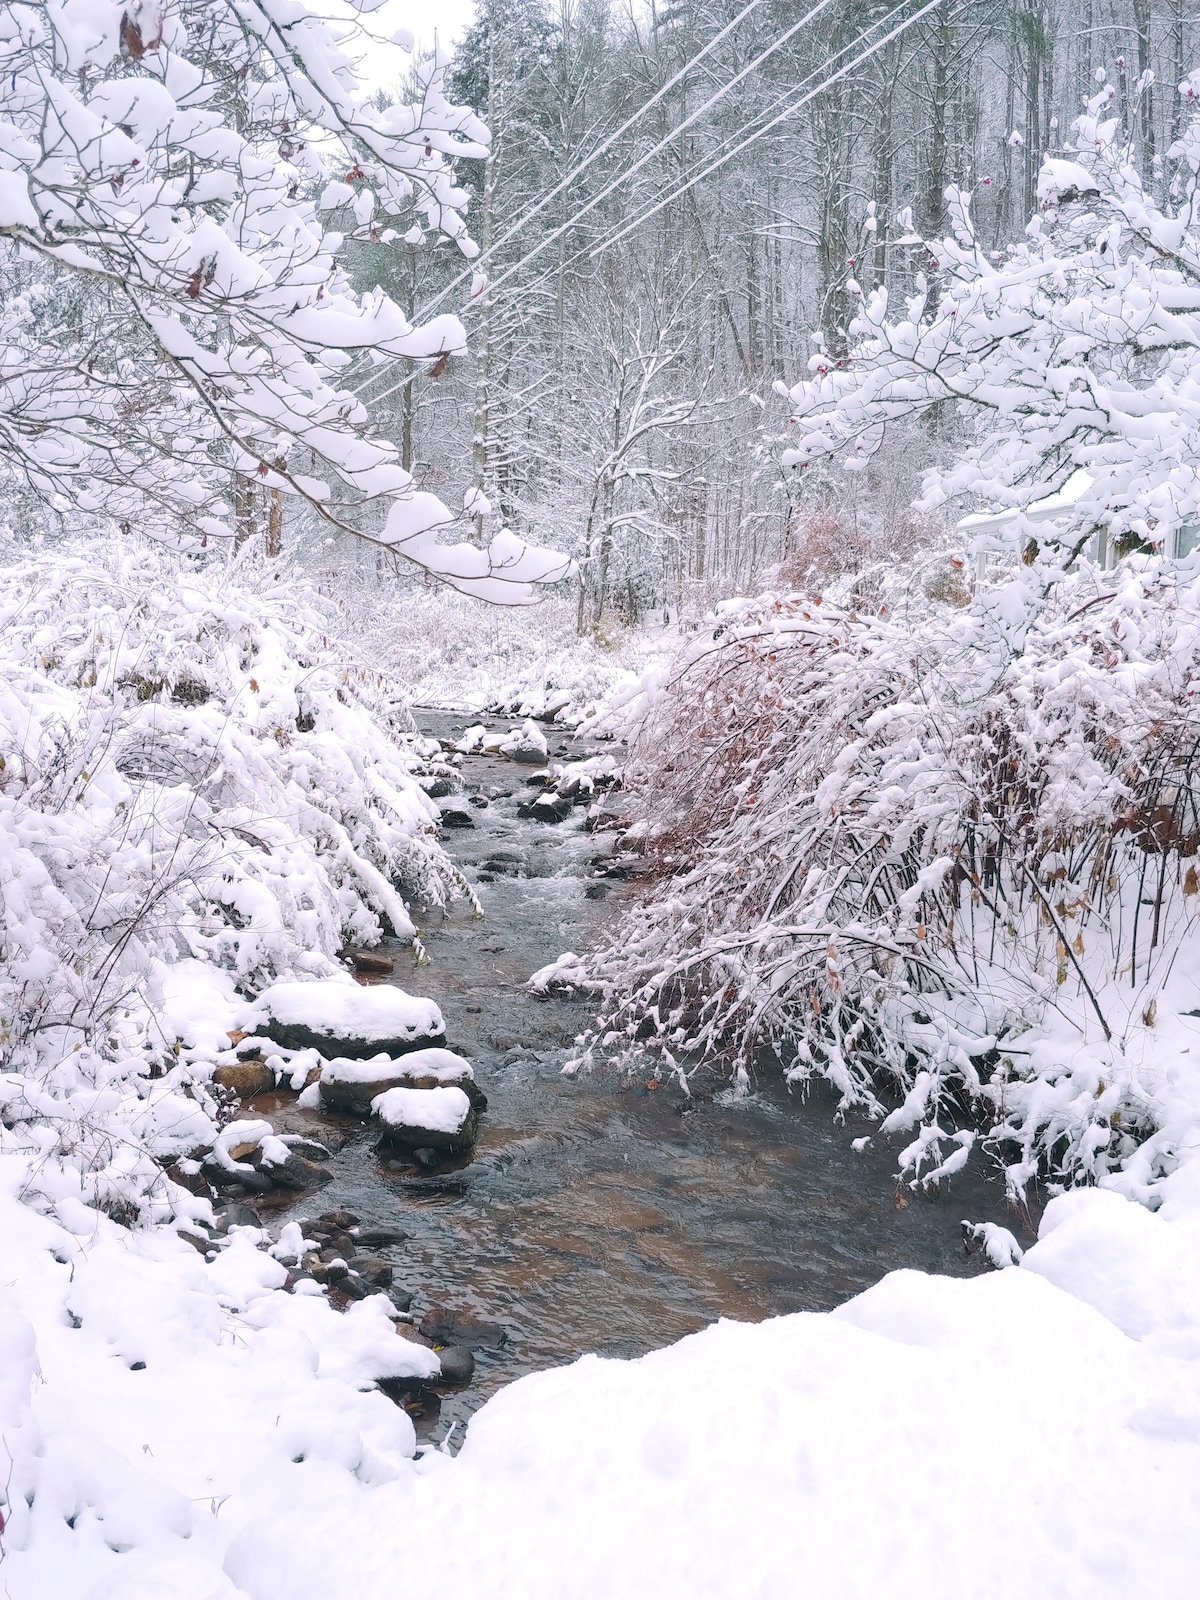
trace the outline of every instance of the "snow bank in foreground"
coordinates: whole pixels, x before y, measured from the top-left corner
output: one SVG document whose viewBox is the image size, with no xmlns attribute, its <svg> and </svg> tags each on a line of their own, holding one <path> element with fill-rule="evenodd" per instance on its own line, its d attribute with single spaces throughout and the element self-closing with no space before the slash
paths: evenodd
<svg viewBox="0 0 1200 1600">
<path fill-rule="evenodd" d="M 1028 1266 L 965 1281 L 899 1272 L 831 1315 L 797 1315 L 750 1327 L 726 1322 L 634 1363 L 586 1357 L 574 1366 L 529 1377 L 496 1396 L 474 1420 L 458 1460 L 439 1458 L 346 1502 L 285 1514 L 244 1529 L 231 1543 L 225 1571 L 251 1600 L 320 1600 L 334 1593 L 383 1598 L 399 1570 L 413 1592 L 435 1592 L 449 1600 L 595 1600 L 613 1596 L 775 1600 L 807 1595 L 867 1600 L 909 1592 L 933 1600 L 1020 1595 L 1033 1600 L 1182 1600 L 1193 1593 L 1200 1538 L 1200 1237 L 1192 1196 L 1168 1202 L 1157 1216 L 1115 1195 L 1092 1192 L 1053 1202 Z"/>
<path fill-rule="evenodd" d="M 132 1233 L 80 1206 L 67 1223 L 40 1216 L 13 1199 L 20 1169 L 0 1162 L 0 1225 L 10 1286 L 0 1293 L 0 1482 L 7 1485 L 2 1577 L 12 1600 L 389 1600 L 397 1588 L 459 1600 L 786 1600 L 805 1594 L 864 1600 L 912 1592 L 930 1600 L 1016 1595 L 1041 1600 L 1191 1600 L 1200 1552 L 1200 1163 L 1166 1179 L 1157 1215 L 1115 1194 L 1087 1190 L 1053 1201 L 1025 1265 L 965 1281 L 898 1272 L 833 1313 L 718 1325 L 637 1361 L 583 1360 L 512 1384 L 477 1414 L 458 1459 L 432 1452 L 415 1461 L 411 1423 L 370 1384 L 389 1370 L 428 1370 L 436 1357 L 394 1335 L 377 1299 L 337 1316 L 321 1297 L 282 1294 L 283 1269 L 243 1234 L 211 1265 L 165 1229 Z"/>
</svg>

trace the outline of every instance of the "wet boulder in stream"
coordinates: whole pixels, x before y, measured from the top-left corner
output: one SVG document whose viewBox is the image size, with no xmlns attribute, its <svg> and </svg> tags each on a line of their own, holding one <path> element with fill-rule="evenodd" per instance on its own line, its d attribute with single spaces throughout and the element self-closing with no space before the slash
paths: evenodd
<svg viewBox="0 0 1200 1600">
<path fill-rule="evenodd" d="M 476 825 L 472 812 L 470 799 L 462 795 L 455 795 L 441 802 L 439 808 L 442 828 L 473 829 Z"/>
<path fill-rule="evenodd" d="M 444 1044 L 445 1028 L 440 1010 L 432 1000 L 412 996 L 394 985 L 362 986 L 347 976 L 322 980 L 278 982 L 261 993 L 243 1025 L 289 1050 L 315 1049 L 328 1060 L 339 1058 L 365 1059 L 383 1053 L 392 1057 Z"/>
<path fill-rule="evenodd" d="M 369 1115 L 374 1100 L 389 1090 L 399 1088 L 424 1091 L 448 1087 L 457 1088 L 465 1094 L 476 1112 L 486 1109 L 486 1098 L 475 1082 L 472 1064 L 448 1050 L 435 1048 L 408 1053 L 397 1060 L 386 1054 L 380 1054 L 367 1061 L 345 1058 L 336 1059 L 326 1064 L 319 1082 L 320 1101 L 323 1109 Z"/>
<path fill-rule="evenodd" d="M 546 762 L 548 754 L 547 740 L 531 719 L 527 719 L 520 729 L 515 729 L 497 746 L 498 754 L 516 762 L 541 765 Z"/>
<path fill-rule="evenodd" d="M 473 1147 L 478 1129 L 478 1115 L 468 1095 L 459 1087 L 416 1089 L 397 1087 L 378 1095 L 372 1103 L 372 1112 L 380 1127 L 381 1143 L 406 1150 L 429 1149 L 448 1156 L 466 1153 Z"/>
<path fill-rule="evenodd" d="M 574 811 L 574 799 L 551 793 L 540 795 L 534 800 L 518 807 L 518 816 L 543 823 L 556 824 L 568 819 Z"/>
</svg>

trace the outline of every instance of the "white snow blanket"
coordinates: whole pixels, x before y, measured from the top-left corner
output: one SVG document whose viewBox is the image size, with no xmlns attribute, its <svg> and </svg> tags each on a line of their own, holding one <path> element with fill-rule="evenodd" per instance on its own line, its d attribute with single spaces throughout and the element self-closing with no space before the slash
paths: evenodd
<svg viewBox="0 0 1200 1600">
<path fill-rule="evenodd" d="M 1192 1600 L 1200 1543 L 1200 1170 L 1194 1163 L 1166 1181 L 1158 1214 L 1110 1192 L 1087 1190 L 1053 1201 L 1024 1265 L 964 1281 L 900 1272 L 830 1315 L 794 1315 L 754 1326 L 725 1322 L 635 1362 L 585 1358 L 510 1386 L 477 1414 L 458 1459 L 433 1451 L 414 1461 L 409 1419 L 366 1384 L 386 1366 L 429 1371 L 436 1356 L 394 1335 L 375 1300 L 339 1317 L 320 1298 L 279 1293 L 284 1268 L 241 1238 L 211 1266 L 165 1232 L 131 1235 L 80 1206 L 69 1228 L 14 1203 L 10 1162 L 0 1212 L 10 1287 L 0 1297 L 0 1398 L 7 1490 L 3 1575 L 9 1600 L 385 1600 L 404 1590 L 462 1600 L 783 1600 L 806 1595 L 864 1600 L 911 1592 L 929 1600 L 1019 1595 L 1029 1600 Z"/>
<path fill-rule="evenodd" d="M 445 1032 L 440 1008 L 431 1000 L 412 996 L 392 985 L 364 986 L 347 977 L 337 977 L 311 982 L 280 982 L 265 990 L 247 1011 L 242 1024 L 247 1032 L 272 1022 L 299 1026 L 334 1037 L 365 1041 L 436 1035 Z"/>
<path fill-rule="evenodd" d="M 397 1059 L 381 1054 L 367 1060 L 340 1058 L 330 1061 L 322 1070 L 321 1083 L 329 1085 L 368 1085 L 378 1082 L 385 1082 L 400 1076 L 414 1080 L 430 1080 L 435 1087 L 474 1079 L 474 1070 L 470 1062 L 448 1050 L 435 1047 L 411 1052 Z"/>
<path fill-rule="evenodd" d="M 372 1101 L 372 1111 L 387 1128 L 417 1128 L 448 1135 L 457 1134 L 471 1115 L 471 1102 L 461 1089 L 454 1087 L 415 1089 L 397 1087 L 386 1091 Z"/>
</svg>

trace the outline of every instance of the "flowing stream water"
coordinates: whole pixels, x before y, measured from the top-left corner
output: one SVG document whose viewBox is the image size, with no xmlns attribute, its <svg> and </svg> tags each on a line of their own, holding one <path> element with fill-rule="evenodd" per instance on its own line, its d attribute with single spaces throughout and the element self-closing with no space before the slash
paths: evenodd
<svg viewBox="0 0 1200 1600">
<path fill-rule="evenodd" d="M 433 1173 L 376 1154 L 372 1131 L 363 1122 L 292 1112 L 283 1096 L 256 1101 L 281 1126 L 334 1128 L 346 1141 L 332 1160 L 333 1182 L 286 1213 L 302 1217 L 342 1205 L 373 1226 L 400 1226 L 410 1238 L 390 1251 L 397 1286 L 412 1292 L 417 1315 L 437 1304 L 499 1329 L 466 1337 L 476 1350 L 476 1378 L 467 1390 L 425 1403 L 422 1432 L 465 1418 L 504 1382 L 590 1351 L 627 1358 L 726 1317 L 751 1320 L 794 1311 L 828 1309 L 901 1267 L 961 1275 L 982 1269 L 961 1244 L 961 1219 L 1000 1221 L 1029 1243 L 1028 1222 L 1006 1207 L 1002 1183 L 976 1160 L 944 1192 L 929 1197 L 896 1183 L 896 1143 L 876 1137 L 862 1154 L 851 1151 L 852 1138 L 875 1131 L 864 1119 L 835 1120 L 833 1096 L 815 1089 L 802 1098 L 767 1071 L 745 1100 L 718 1090 L 689 1100 L 678 1088 L 602 1070 L 566 1077 L 561 1070 L 589 1016 L 587 999 L 534 998 L 523 987 L 530 974 L 566 950 L 581 951 L 618 912 L 621 893 L 589 880 L 592 859 L 610 847 L 612 837 L 583 831 L 584 808 L 558 827 L 516 817 L 530 769 L 482 755 L 463 762 L 466 786 L 490 797 L 471 828 L 446 832 L 446 846 L 480 896 L 483 921 L 461 902 L 446 911 L 417 911 L 429 963 L 417 966 L 407 946 L 395 946 L 395 983 L 439 1002 L 451 1046 L 470 1058 L 489 1103 L 473 1158 Z M 429 712 L 417 716 L 423 732 L 447 739 L 464 726 L 463 719 Z"/>
</svg>

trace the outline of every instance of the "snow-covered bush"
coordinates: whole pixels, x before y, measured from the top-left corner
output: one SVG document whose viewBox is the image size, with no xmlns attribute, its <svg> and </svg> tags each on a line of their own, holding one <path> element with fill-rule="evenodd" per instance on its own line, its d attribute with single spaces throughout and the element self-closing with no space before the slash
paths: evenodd
<svg viewBox="0 0 1200 1600">
<path fill-rule="evenodd" d="M 364 589 L 351 570 L 337 573 L 330 588 L 351 632 L 420 705 L 525 716 L 553 714 L 562 725 L 575 726 L 618 689 L 632 681 L 652 643 L 632 636 L 616 650 L 603 649 L 593 638 L 578 636 L 574 601 L 552 597 L 535 607 L 497 607 L 478 602 L 466 604 L 455 594 L 417 587 L 380 596 L 377 585 Z"/>
<path fill-rule="evenodd" d="M 1114 577 L 1089 570 L 1065 581 L 1014 645 L 1006 615 L 1021 584 L 984 593 L 969 611 L 936 602 L 866 614 L 803 596 L 727 606 L 716 629 L 686 655 L 648 713 L 625 782 L 634 794 L 633 827 L 656 870 L 648 898 L 628 914 L 617 940 L 591 966 L 608 991 L 599 1038 L 608 1050 L 656 1048 L 683 1077 L 701 1053 L 728 1048 L 744 1078 L 760 1046 L 774 1045 L 794 1082 L 820 1075 L 891 1130 L 920 1127 L 902 1163 L 929 1178 L 961 1166 L 974 1137 L 964 1122 L 990 1127 L 1018 1187 L 1048 1158 L 1057 1176 L 1099 1179 L 1123 1166 L 1135 1188 L 1170 1164 L 1180 1131 L 1169 1123 L 1174 1018 L 1200 1005 L 1196 917 L 1200 899 L 1200 782 L 1194 688 L 1200 673 L 1200 580 L 1147 561 Z"/>
<path fill-rule="evenodd" d="M 437 812 L 413 776 L 422 763 L 403 727 L 384 725 L 367 702 L 380 691 L 373 676 L 341 662 L 328 641 L 329 614 L 305 587 L 253 571 L 241 580 L 219 569 L 177 570 L 173 557 L 133 551 L 104 562 L 60 555 L 9 567 L 0 619 L 0 899 L 3 908 L 0 1007 L 5 1062 L 4 1117 L 92 1170 L 105 1170 L 119 1192 L 124 1161 L 135 1179 L 158 1182 L 150 1155 L 200 1142 L 189 1102 L 173 1102 L 175 1143 L 140 1099 L 170 1097 L 187 1084 L 187 1063 L 162 1015 L 163 987 L 181 969 L 219 994 L 251 993 L 278 977 L 325 975 L 345 940 L 373 942 L 384 928 L 412 935 L 402 893 L 439 901 L 457 892 L 458 878 L 434 837 Z"/>
</svg>

